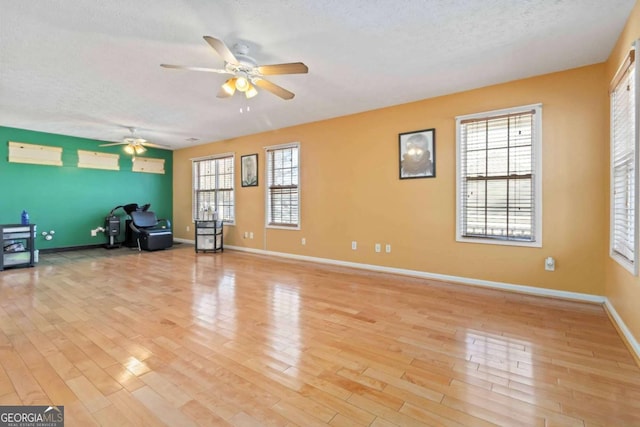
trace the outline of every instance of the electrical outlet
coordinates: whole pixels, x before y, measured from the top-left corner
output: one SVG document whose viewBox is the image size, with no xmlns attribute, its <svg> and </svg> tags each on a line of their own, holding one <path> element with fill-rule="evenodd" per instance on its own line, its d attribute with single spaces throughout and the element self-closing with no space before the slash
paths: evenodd
<svg viewBox="0 0 640 427">
<path fill-rule="evenodd" d="M 386 244 L 385 248 L 385 252 L 387 253 L 391 253 L 391 246 L 390 244 Z"/>
<path fill-rule="evenodd" d="M 91 231 L 91 235 L 92 237 L 96 237 L 97 235 L 97 230 L 93 229 Z"/>
<path fill-rule="evenodd" d="M 550 271 L 555 271 L 555 259 L 552 257 L 547 257 L 545 260 L 545 270 Z"/>
<path fill-rule="evenodd" d="M 245 231 L 244 233 L 244 237 L 245 239 L 248 238 L 248 232 Z"/>
<path fill-rule="evenodd" d="M 357 241 L 352 241 L 351 244 L 351 249 L 353 250 L 357 250 Z"/>
<path fill-rule="evenodd" d="M 254 234 L 253 232 L 249 232 L 249 238 L 252 239 L 254 238 Z"/>
<path fill-rule="evenodd" d="M 380 243 L 376 243 L 375 246 L 375 251 L 376 253 L 380 253 L 381 251 L 381 245 Z"/>
<path fill-rule="evenodd" d="M 190 227 L 188 224 L 186 227 L 186 231 L 189 232 L 190 231 Z"/>
<path fill-rule="evenodd" d="M 302 238 L 301 240 L 301 244 L 304 245 L 306 245 L 306 238 Z"/>
</svg>

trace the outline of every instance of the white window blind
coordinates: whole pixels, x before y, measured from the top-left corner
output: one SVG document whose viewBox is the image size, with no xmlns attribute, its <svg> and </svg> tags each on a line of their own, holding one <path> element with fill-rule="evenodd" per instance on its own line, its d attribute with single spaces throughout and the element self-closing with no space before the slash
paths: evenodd
<svg viewBox="0 0 640 427">
<path fill-rule="evenodd" d="M 540 230 L 541 207 L 539 167 L 541 106 L 537 105 L 461 117 L 457 117 L 458 139 L 458 227 L 458 241 L 472 240 L 490 243 L 522 244 L 540 246 L 541 235 Z"/>
<path fill-rule="evenodd" d="M 219 157 L 193 160 L 193 203 L 192 210 L 194 220 L 209 220 L 214 219 L 214 215 L 217 211 L 217 218 L 225 222 L 230 223 L 234 222 L 235 203 L 234 190 L 234 155 L 225 155 Z"/>
<path fill-rule="evenodd" d="M 632 50 L 616 74 L 612 83 L 610 94 L 611 126 L 611 198 L 610 253 L 613 258 L 634 274 L 638 272 L 637 240 L 638 236 L 637 217 L 638 201 L 636 195 L 638 184 L 638 175 L 637 171 L 638 157 L 637 147 L 638 139 L 638 133 L 636 115 L 636 103 L 637 99 L 635 54 Z"/>
<path fill-rule="evenodd" d="M 299 227 L 300 218 L 299 170 L 299 144 L 266 148 L 267 168 L 267 226 Z"/>
</svg>

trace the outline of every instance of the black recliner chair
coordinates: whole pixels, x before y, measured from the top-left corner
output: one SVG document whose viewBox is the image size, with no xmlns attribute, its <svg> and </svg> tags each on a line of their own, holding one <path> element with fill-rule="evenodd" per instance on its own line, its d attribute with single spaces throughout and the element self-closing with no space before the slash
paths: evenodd
<svg viewBox="0 0 640 427">
<path fill-rule="evenodd" d="M 149 205 L 145 205 L 142 209 L 138 208 L 132 209 L 133 204 L 124 207 L 131 219 L 126 222 L 128 226 L 126 240 L 128 246 L 133 247 L 137 246 L 139 250 L 143 250 L 151 251 L 165 249 L 173 246 L 173 235 L 170 221 L 166 219 L 158 219 L 155 213 L 148 210 Z"/>
</svg>

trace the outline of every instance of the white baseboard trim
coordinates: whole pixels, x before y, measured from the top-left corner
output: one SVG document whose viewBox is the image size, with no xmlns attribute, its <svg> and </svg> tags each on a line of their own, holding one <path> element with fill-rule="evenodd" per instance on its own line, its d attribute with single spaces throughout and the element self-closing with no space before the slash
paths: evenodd
<svg viewBox="0 0 640 427">
<path fill-rule="evenodd" d="M 605 302 L 605 297 L 596 295 L 557 290 L 483 280 L 464 277 L 432 273 L 421 271 L 388 267 L 376 265 L 350 262 L 338 260 L 299 255 L 242 247 L 232 246 L 226 245 L 225 247 L 234 250 L 272 256 L 276 256 L 285 258 L 354 268 L 387 273 L 444 281 L 504 290 L 540 296 L 544 296 L 588 302 L 602 304 Z"/>
<path fill-rule="evenodd" d="M 176 242 L 191 244 L 195 244 L 195 240 L 184 239 L 180 238 L 175 238 L 175 236 L 173 240 Z"/>
<path fill-rule="evenodd" d="M 619 315 L 614 307 L 608 298 L 605 298 L 604 304 L 606 309 L 612 318 L 618 328 L 623 335 L 632 351 L 635 353 L 636 361 L 640 362 L 640 343 L 636 339 L 628 328 L 623 320 Z"/>
</svg>

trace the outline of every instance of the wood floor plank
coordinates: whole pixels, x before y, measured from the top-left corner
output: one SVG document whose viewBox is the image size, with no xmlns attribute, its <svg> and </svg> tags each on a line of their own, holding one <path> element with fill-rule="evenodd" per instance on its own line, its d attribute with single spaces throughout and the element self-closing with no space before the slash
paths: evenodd
<svg viewBox="0 0 640 427">
<path fill-rule="evenodd" d="M 13 349 L 0 348 L 0 363 L 10 380 L 16 395 L 19 396 L 20 403 L 30 405 L 41 405 L 48 404 L 50 400 L 49 398 L 29 369 L 25 364 L 19 354 Z"/>
<path fill-rule="evenodd" d="M 108 398 L 115 408 L 120 412 L 127 415 L 128 420 L 135 426 L 167 426 L 159 415 L 154 413 L 150 410 L 139 400 L 134 397 L 127 391 L 123 389 L 115 393 L 111 394 Z"/>
<path fill-rule="evenodd" d="M 317 376 L 302 369 L 292 367 L 287 369 L 284 373 L 290 376 L 299 378 L 305 383 L 299 392 L 304 395 L 310 388 L 316 389 L 342 400 L 346 400 L 351 394 L 352 392 L 338 386 L 332 382 L 328 381 Z"/>
<path fill-rule="evenodd" d="M 558 384 L 572 391 L 572 396 L 576 397 L 576 392 L 587 395 L 591 398 L 597 398 L 614 402 L 626 403 L 640 409 L 640 383 L 635 387 L 622 386 L 614 382 L 604 381 L 591 375 L 575 374 L 558 379 Z"/>
<path fill-rule="evenodd" d="M 0 404 L 64 404 L 67 425 L 294 426 L 490 426 L 494 425 L 571 426 L 640 425 L 640 371 L 602 306 L 449 283 L 231 251 L 214 254 L 195 254 L 191 245 L 181 244 L 165 251 L 147 252 L 95 249 L 42 255 L 35 269 L 10 269 L 0 272 Z"/>
<path fill-rule="evenodd" d="M 94 336 L 85 323 L 74 323 L 74 330 L 67 330 L 66 336 L 73 342 L 97 365 L 101 368 L 105 368 L 114 364 L 118 361 L 92 339 Z"/>
<path fill-rule="evenodd" d="M 380 417 L 376 417 L 376 418 L 373 423 L 370 424 L 370 427 L 397 427 L 397 424 L 395 424 Z"/>
<path fill-rule="evenodd" d="M 22 402 L 19 396 L 15 393 L 7 393 L 9 394 L 0 395 L 0 405 L 18 405 L 22 404 Z"/>
<path fill-rule="evenodd" d="M 444 394 L 433 390 L 433 389 L 421 386 L 405 378 L 396 378 L 385 373 L 376 370 L 372 368 L 368 368 L 364 373 L 365 376 L 376 379 L 387 385 L 382 389 L 387 393 L 391 386 L 397 389 L 406 391 L 409 395 L 414 396 L 421 401 L 424 399 L 440 402 L 444 396 Z"/>
<path fill-rule="evenodd" d="M 172 383 L 162 375 L 154 371 L 152 371 L 141 376 L 140 379 L 173 406 L 177 408 L 181 407 L 192 399 L 190 395 L 184 392 L 174 384 Z"/>
<path fill-rule="evenodd" d="M 272 408 L 275 411 L 285 418 L 290 420 L 294 423 L 301 426 L 318 427 L 326 426 L 328 422 L 324 422 L 313 414 L 306 411 L 289 402 L 282 401 L 275 404 Z"/>
<path fill-rule="evenodd" d="M 500 408 L 487 408 L 486 403 L 478 401 L 477 399 L 469 399 L 472 401 L 462 400 L 456 397 L 445 396 L 442 403 L 446 406 L 497 425 L 502 425 L 506 426 L 513 425 L 525 425 L 535 427 L 545 427 L 545 422 L 544 418 L 535 416 L 521 417 L 515 414 L 512 415 Z"/>
<path fill-rule="evenodd" d="M 65 406 L 65 426 L 74 427 L 97 427 L 101 425 L 98 420 L 94 418 L 81 401 L 77 401 Z M 105 426 L 109 424 L 101 424 Z"/>
<path fill-rule="evenodd" d="M 441 423 L 448 423 L 452 422 L 477 427 L 489 427 L 494 425 L 494 424 L 445 405 L 440 401 L 436 402 L 431 400 L 422 398 L 411 393 L 404 389 L 401 389 L 394 386 L 388 386 L 384 391 L 405 400 L 405 402 L 399 411 L 418 419 L 429 419 L 433 421 L 437 420 Z M 425 411 L 432 415 L 427 416 L 421 413 Z"/>
<path fill-rule="evenodd" d="M 561 413 L 559 407 L 549 408 L 545 407 L 545 402 L 531 401 L 527 401 L 517 394 L 501 393 L 497 392 L 493 388 L 490 393 L 481 388 L 460 382 L 453 381 L 446 396 L 452 396 L 470 403 L 481 404 L 486 408 L 498 413 L 509 416 L 514 415 L 519 419 L 527 419 L 533 417 L 543 417 L 546 424 L 550 423 L 578 427 L 582 424 L 582 420 L 566 416 Z"/>
<path fill-rule="evenodd" d="M 233 424 L 231 424 L 210 410 L 197 400 L 191 400 L 187 402 L 180 408 L 183 413 L 191 419 L 199 426 L 206 427 L 204 426 L 221 427 L 229 427 Z"/>
<path fill-rule="evenodd" d="M 108 374 L 124 388 L 128 391 L 131 392 L 145 385 L 140 379 L 125 367 L 119 364 L 116 364 L 105 368 L 105 372 Z"/>
<path fill-rule="evenodd" d="M 6 373 L 1 363 L 0 364 L 0 396 L 3 396 L 14 392 L 14 388 L 9 377 Z"/>
<path fill-rule="evenodd" d="M 445 427 L 461 427 L 465 425 L 444 416 L 440 413 L 431 411 L 424 408 L 413 405 L 409 403 L 405 403 L 400 410 L 401 413 L 408 415 L 416 419 L 429 424 Z M 483 420 L 477 419 L 473 419 L 473 425 L 476 426 L 483 424 Z"/>
<path fill-rule="evenodd" d="M 637 409 L 629 404 L 629 400 L 619 401 L 613 401 L 605 399 L 601 399 L 588 394 L 577 391 L 574 394 L 576 399 L 573 404 L 563 404 L 563 411 L 569 414 L 575 414 L 577 407 L 586 408 L 592 413 L 606 413 L 608 421 L 617 423 L 620 425 L 633 425 L 637 420 L 635 413 Z M 572 410 L 568 410 L 571 406 Z"/>
<path fill-rule="evenodd" d="M 232 417 L 230 421 L 234 426 L 245 427 L 260 427 L 264 424 L 259 420 L 244 412 L 240 412 Z"/>
<path fill-rule="evenodd" d="M 32 373 L 40 385 L 47 396 L 48 404 L 55 405 L 72 404 L 78 401 L 78 397 L 68 386 L 52 367 L 48 363 L 44 362 L 43 363 L 36 365 L 30 367 Z"/>
<path fill-rule="evenodd" d="M 193 421 L 178 409 L 173 407 L 171 403 L 148 386 L 143 387 L 138 389 L 131 394 L 153 413 L 157 416 L 161 416 L 164 422 L 168 425 L 173 426 L 192 427 L 197 425 Z"/>
<path fill-rule="evenodd" d="M 94 412 L 107 407 L 111 404 L 107 398 L 92 384 L 90 380 L 83 376 L 80 376 L 73 379 L 67 380 L 66 383 L 80 399 L 89 412 Z"/>
<path fill-rule="evenodd" d="M 339 416 L 342 421 L 350 420 L 355 424 L 369 425 L 374 420 L 375 416 L 369 412 L 365 411 L 350 403 L 346 399 L 342 399 L 335 396 L 315 387 L 311 386 L 304 388 L 301 392 L 302 395 L 320 403 L 325 406 L 332 409 L 337 414 L 334 416 Z M 335 417 L 331 420 L 330 424 L 335 424 Z"/>
<path fill-rule="evenodd" d="M 99 390 L 102 395 L 106 396 L 121 389 L 122 385 L 110 376 L 106 371 L 96 364 L 89 358 L 82 367 L 82 374 Z"/>
<path fill-rule="evenodd" d="M 95 411 L 91 416 L 102 426 L 134 427 L 138 426 L 131 419 L 127 417 L 127 414 L 122 412 L 112 404 L 102 409 Z"/>
<path fill-rule="evenodd" d="M 347 400 L 352 404 L 374 414 L 374 415 L 398 426 L 410 425 L 421 426 L 436 426 L 436 424 L 423 421 L 413 417 L 413 416 L 402 413 L 387 406 L 370 399 L 366 396 L 358 394 L 354 394 Z"/>
<path fill-rule="evenodd" d="M 357 423 L 353 420 L 342 415 L 342 414 L 338 413 L 329 423 L 330 426 L 335 427 L 366 427 L 372 425 L 369 423 L 365 424 L 361 424 Z"/>
</svg>

